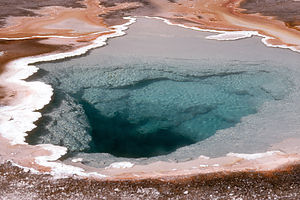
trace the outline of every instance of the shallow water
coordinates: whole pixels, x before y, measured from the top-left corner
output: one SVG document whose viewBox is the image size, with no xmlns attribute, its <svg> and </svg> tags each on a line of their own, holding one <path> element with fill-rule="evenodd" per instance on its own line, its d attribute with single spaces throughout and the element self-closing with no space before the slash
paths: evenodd
<svg viewBox="0 0 300 200">
<path fill-rule="evenodd" d="M 30 79 L 45 81 L 54 87 L 55 93 L 52 103 L 43 109 L 43 117 L 38 123 L 39 127 L 33 131 L 27 140 L 32 143 L 50 143 L 67 146 L 71 152 L 85 152 L 73 156 L 83 157 L 87 164 L 102 166 L 114 161 L 127 160 L 131 158 L 152 157 L 148 159 L 134 159 L 135 162 L 147 162 L 158 159 L 169 160 L 183 160 L 197 157 L 201 155 L 218 156 L 231 152 L 253 153 L 266 150 L 270 145 L 286 137 L 286 132 L 271 138 L 268 129 L 262 134 L 256 129 L 262 130 L 264 125 L 273 124 L 264 115 L 272 113 L 273 118 L 278 112 L 277 103 L 283 105 L 296 94 L 298 55 L 283 49 L 265 48 L 257 38 L 226 42 L 214 41 L 204 39 L 209 34 L 166 25 L 156 20 L 141 19 L 129 29 L 127 36 L 110 40 L 108 46 L 94 50 L 87 56 L 59 62 L 40 64 L 41 71 Z M 266 105 L 273 107 L 265 110 Z M 263 123 L 262 119 L 268 122 Z"/>
</svg>

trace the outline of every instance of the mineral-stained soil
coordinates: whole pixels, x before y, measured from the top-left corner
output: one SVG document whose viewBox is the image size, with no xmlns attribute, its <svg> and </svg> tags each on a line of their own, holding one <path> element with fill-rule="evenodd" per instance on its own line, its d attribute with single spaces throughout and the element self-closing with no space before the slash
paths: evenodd
<svg viewBox="0 0 300 200">
<path fill-rule="evenodd" d="M 86 7 L 83 2 L 83 0 L 49 0 L 45 1 L 27 0 L 13 0 L 9 1 L 0 1 L 0 27 L 5 25 L 5 18 L 9 16 L 38 16 L 36 10 L 40 9 L 44 7 L 55 6 L 60 6 L 68 8 L 82 8 Z M 99 0 L 99 4 L 107 8 L 115 6 L 122 3 L 137 3 L 140 5 L 134 8 L 130 8 L 118 9 L 99 16 L 104 18 L 107 24 L 112 25 L 119 24 L 119 22 L 122 22 L 122 17 L 126 15 L 136 15 L 140 14 L 147 15 L 153 12 L 156 8 L 150 1 L 146 0 Z"/>
<path fill-rule="evenodd" d="M 244 0 L 241 4 L 241 8 L 243 8 L 247 10 L 243 12 L 245 13 L 259 13 L 266 16 L 273 16 L 285 22 L 288 26 L 293 27 L 298 26 L 300 25 L 300 1 L 290 0 Z M 296 29 L 300 30 L 299 26 L 298 28 Z"/>
<path fill-rule="evenodd" d="M 53 179 L 48 175 L 39 175 L 26 172 L 10 163 L 0 164 L 0 199 L 20 200 L 25 199 L 83 199 L 87 200 L 92 199 L 189 199 L 300 199 L 300 165 L 296 166 L 288 171 L 283 171 L 268 173 L 258 173 L 250 172 L 227 174 L 225 173 L 219 174 L 199 175 L 179 178 L 175 181 L 171 179 L 159 180 L 154 179 L 140 180 L 108 181 L 98 181 L 91 179 L 79 179 L 73 178 Z"/>
<path fill-rule="evenodd" d="M 18 58 L 23 57 L 38 55 L 40 54 L 54 52 L 52 51 L 59 50 L 67 50 L 67 46 L 53 45 L 48 45 L 40 43 L 41 39 L 32 39 L 30 40 L 16 40 L 14 41 L 0 40 L 0 49 L 4 52 L 4 56 L 0 56 L 0 73 L 1 71 L 1 66 L 10 61 Z"/>
<path fill-rule="evenodd" d="M 101 5 L 107 8 L 115 6 L 121 3 L 138 3 L 136 7 L 127 8 L 111 11 L 107 13 L 100 15 L 106 23 L 106 24 L 113 25 L 124 23 L 124 20 L 121 18 L 125 16 L 146 15 L 150 15 L 154 14 L 157 10 L 158 8 L 149 0 L 99 0 Z"/>
<path fill-rule="evenodd" d="M 34 16 L 38 15 L 34 12 L 34 10 L 39 9 L 43 7 L 54 6 L 59 6 L 76 8 L 80 7 L 84 7 L 84 5 L 80 3 L 83 0 L 49 0 L 45 1 L 29 0 L 11 0 L 7 1 L 0 1 L 0 27 L 4 25 L 5 23 L 3 19 L 8 16 Z"/>
</svg>

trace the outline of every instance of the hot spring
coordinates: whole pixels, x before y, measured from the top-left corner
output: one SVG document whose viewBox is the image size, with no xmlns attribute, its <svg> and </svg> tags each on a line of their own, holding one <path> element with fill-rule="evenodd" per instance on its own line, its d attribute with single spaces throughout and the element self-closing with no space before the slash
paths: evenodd
<svg viewBox="0 0 300 200">
<path fill-rule="evenodd" d="M 280 101 L 282 105 L 296 89 L 294 77 L 297 73 L 294 68 L 299 60 L 294 53 L 288 52 L 286 62 L 275 57 L 285 50 L 265 48 L 258 38 L 226 42 L 215 41 L 204 39 L 208 34 L 166 25 L 159 21 L 140 18 L 128 31 L 128 35 L 108 41 L 108 46 L 91 51 L 88 55 L 64 61 L 38 64 L 40 71 L 29 79 L 43 81 L 53 86 L 54 92 L 53 101 L 42 110 L 43 117 L 37 122 L 38 127 L 29 134 L 27 141 L 32 144 L 50 143 L 67 147 L 70 153 L 63 159 L 82 157 L 89 166 L 104 166 L 112 162 L 128 160 L 135 162 L 149 162 L 153 160 L 182 160 L 195 158 L 201 155 L 220 156 L 230 152 L 254 153 L 258 151 L 263 151 L 271 144 L 281 139 L 278 135 L 270 138 L 268 130 L 261 134 L 253 126 L 261 130 L 269 121 L 261 121 L 263 115 L 268 114 L 275 117 L 278 107 L 274 106 Z M 265 107 L 272 104 L 271 108 L 264 111 Z"/>
</svg>

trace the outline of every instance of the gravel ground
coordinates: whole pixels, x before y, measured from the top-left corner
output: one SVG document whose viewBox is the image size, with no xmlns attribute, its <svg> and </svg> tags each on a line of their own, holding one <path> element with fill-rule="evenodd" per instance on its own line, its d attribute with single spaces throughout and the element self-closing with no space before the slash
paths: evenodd
<svg viewBox="0 0 300 200">
<path fill-rule="evenodd" d="M 18 200 L 29 199 L 86 199 L 128 199 L 132 200 L 137 199 L 300 199 L 300 165 L 294 167 L 288 171 L 275 172 L 271 173 L 257 173 L 251 172 L 245 173 L 200 175 L 189 177 L 185 177 L 169 180 L 155 180 L 151 179 L 136 181 L 98 181 L 94 180 L 70 178 L 58 179 L 54 179 L 47 175 L 38 175 L 25 172 L 20 168 L 13 166 L 9 163 L 5 163 L 0 166 L 0 199 Z"/>
</svg>

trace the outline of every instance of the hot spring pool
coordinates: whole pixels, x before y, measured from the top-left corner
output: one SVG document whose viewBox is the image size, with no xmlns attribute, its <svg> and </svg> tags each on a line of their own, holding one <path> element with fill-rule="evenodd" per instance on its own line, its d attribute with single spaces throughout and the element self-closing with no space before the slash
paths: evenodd
<svg viewBox="0 0 300 200">
<path fill-rule="evenodd" d="M 92 51 L 89 55 L 60 62 L 45 63 L 37 65 L 41 70 L 29 79 L 42 81 L 54 86 L 53 101 L 42 110 L 43 116 L 37 123 L 38 127 L 31 132 L 27 140 L 30 144 L 49 143 L 68 147 L 70 153 L 66 158 L 83 157 L 87 165 L 100 166 L 121 160 L 130 160 L 136 162 L 147 162 L 153 160 L 180 160 L 195 158 L 201 155 L 217 156 L 224 155 L 230 151 L 253 152 L 262 150 L 278 139 L 276 135 L 273 139 L 262 140 L 266 135 L 261 135 L 255 139 L 244 130 L 248 123 L 241 120 L 247 117 L 257 117 L 265 105 L 285 101 L 287 97 L 296 90 L 295 82 L 293 76 L 299 72 L 290 71 L 283 63 L 293 67 L 297 61 L 293 53 L 287 53 L 292 59 L 286 63 L 276 58 L 269 60 L 267 56 L 281 54 L 282 49 L 267 49 L 256 39 L 252 39 L 230 42 L 209 41 L 204 38 L 208 34 L 169 26 L 155 20 L 141 19 L 128 32 L 127 36 L 110 40 L 108 46 Z M 167 36 L 161 32 L 173 33 Z M 156 26 L 162 27 L 158 31 Z"/>
</svg>

